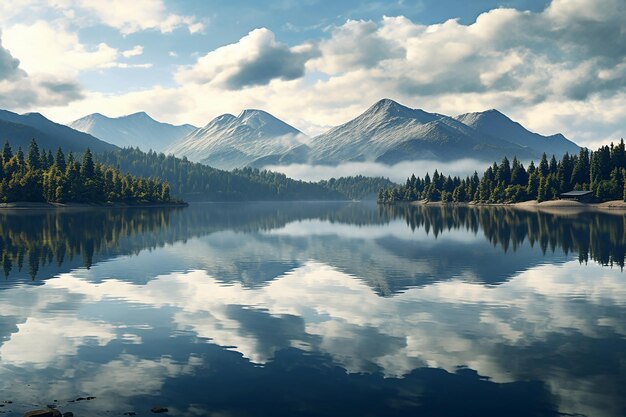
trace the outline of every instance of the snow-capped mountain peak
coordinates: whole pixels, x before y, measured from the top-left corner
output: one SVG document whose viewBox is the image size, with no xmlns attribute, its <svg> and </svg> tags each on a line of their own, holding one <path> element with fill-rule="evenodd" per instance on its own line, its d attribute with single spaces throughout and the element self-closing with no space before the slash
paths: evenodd
<svg viewBox="0 0 626 417">
<path fill-rule="evenodd" d="M 245 109 L 236 117 L 231 114 L 223 114 L 210 121 L 206 126 L 191 133 L 164 150 L 179 157 L 185 156 L 191 160 L 205 163 L 218 168 L 227 169 L 242 167 L 252 164 L 255 160 L 282 154 L 297 146 L 302 145 L 302 140 L 305 136 L 303 133 L 265 111 L 256 109 Z"/>
</svg>

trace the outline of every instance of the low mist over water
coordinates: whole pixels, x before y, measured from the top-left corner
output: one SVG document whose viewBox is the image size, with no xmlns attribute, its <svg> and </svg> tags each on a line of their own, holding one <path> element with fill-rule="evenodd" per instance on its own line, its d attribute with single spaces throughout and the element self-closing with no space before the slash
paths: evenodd
<svg viewBox="0 0 626 417">
<path fill-rule="evenodd" d="M 406 161 L 391 165 L 375 162 L 350 162 L 337 165 L 320 165 L 298 164 L 265 166 L 266 169 L 283 173 L 292 178 L 308 181 L 317 181 L 349 176 L 359 175 L 375 177 L 385 177 L 397 183 L 404 183 L 408 177 L 413 174 L 423 176 L 427 173 L 432 174 L 436 170 L 446 175 L 463 177 L 470 176 L 475 172 L 482 173 L 491 163 L 468 158 L 447 162 L 427 160 Z"/>
</svg>

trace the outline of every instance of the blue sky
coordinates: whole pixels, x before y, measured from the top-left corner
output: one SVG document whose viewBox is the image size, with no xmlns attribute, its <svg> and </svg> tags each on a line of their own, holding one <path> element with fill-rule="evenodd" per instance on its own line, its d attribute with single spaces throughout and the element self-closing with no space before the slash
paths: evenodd
<svg viewBox="0 0 626 417">
<path fill-rule="evenodd" d="M 115 116 L 144 110 L 159 120 L 202 125 L 223 112 L 237 113 L 248 107 L 261 107 L 311 135 L 354 117 L 380 98 L 389 97 L 413 107 L 450 114 L 497 108 L 542 134 L 561 132 L 580 143 L 592 145 L 623 137 L 626 97 L 626 7 L 622 0 L 482 1 L 441 0 L 357 1 L 289 0 L 257 1 L 189 0 L 23 0 L 19 8 L 3 2 L 0 8 L 0 107 L 18 111 L 38 111 L 64 123 L 94 112 Z"/>
</svg>

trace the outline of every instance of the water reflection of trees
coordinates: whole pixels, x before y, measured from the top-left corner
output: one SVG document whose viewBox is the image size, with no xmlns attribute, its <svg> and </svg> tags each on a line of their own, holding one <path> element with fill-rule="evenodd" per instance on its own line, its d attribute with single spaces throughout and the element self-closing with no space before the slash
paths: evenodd
<svg viewBox="0 0 626 417">
<path fill-rule="evenodd" d="M 443 232 L 455 229 L 462 229 L 477 233 L 483 233 L 486 239 L 494 245 L 501 247 L 504 252 L 515 250 L 526 241 L 532 246 L 538 245 L 544 254 L 548 251 L 562 250 L 565 254 L 576 253 L 582 263 L 590 259 L 604 265 L 624 267 L 626 252 L 626 213 L 586 211 L 574 213 L 557 213 L 541 211 L 530 211 L 501 207 L 473 207 L 400 205 L 398 206 L 380 206 L 378 210 L 381 218 L 402 218 L 412 230 L 422 228 L 436 237 Z"/>
<path fill-rule="evenodd" d="M 169 225 L 171 211 L 176 209 L 137 209 L 119 210 L 98 209 L 81 211 L 47 211 L 27 213 L 0 213 L 0 257 L 5 278 L 13 273 L 22 271 L 25 267 L 32 280 L 36 277 L 40 267 L 55 264 L 59 266 L 78 259 L 86 267 L 90 267 L 96 254 L 118 252 L 123 241 L 123 253 L 132 253 L 148 247 L 153 247 L 164 243 L 162 239 L 157 239 L 146 232 L 162 230 Z"/>
<path fill-rule="evenodd" d="M 234 230 L 238 232 L 249 233 L 279 228 L 290 222 L 307 218 L 319 218 L 334 222 L 368 224 L 376 221 L 377 213 L 369 206 L 341 203 L 306 203 L 243 203 L 197 204 L 185 209 L 169 208 L 91 209 L 57 211 L 53 210 L 5 212 L 0 212 L 0 259 L 5 278 L 16 275 L 27 276 L 34 280 L 44 267 L 53 267 L 45 272 L 59 273 L 78 266 L 90 267 L 95 261 L 121 255 L 135 254 L 142 250 L 154 248 L 223 230 Z"/>
<path fill-rule="evenodd" d="M 186 209 L 158 208 L 142 209 L 138 208 L 113 210 L 107 209 L 0 213 L 0 258 L 5 277 L 19 275 L 35 279 L 46 268 L 46 274 L 55 274 L 80 266 L 90 267 L 94 262 L 120 255 L 135 254 L 144 249 L 149 249 L 224 230 L 252 233 L 280 228 L 291 222 L 307 219 L 318 219 L 329 222 L 358 226 L 388 224 L 391 220 L 404 219 L 411 230 L 422 229 L 436 237 L 445 231 L 460 229 L 483 234 L 487 240 L 504 251 L 515 250 L 525 242 L 540 247 L 543 252 L 561 250 L 566 253 L 577 253 L 581 262 L 586 262 L 590 259 L 602 264 L 624 266 L 626 251 L 626 213 L 583 212 L 572 215 L 562 215 L 544 212 L 515 210 L 502 207 L 483 207 L 479 208 L 428 206 L 383 206 L 343 203 L 240 203 L 193 205 Z"/>
</svg>

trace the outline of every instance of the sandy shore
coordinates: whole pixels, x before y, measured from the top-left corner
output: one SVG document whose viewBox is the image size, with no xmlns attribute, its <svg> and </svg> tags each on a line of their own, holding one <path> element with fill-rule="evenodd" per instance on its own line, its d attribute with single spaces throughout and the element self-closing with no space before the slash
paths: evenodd
<svg viewBox="0 0 626 417">
<path fill-rule="evenodd" d="M 535 200 L 528 201 L 510 204 L 500 203 L 495 204 L 483 203 L 457 203 L 429 202 L 425 200 L 421 200 L 409 203 L 413 205 L 444 206 L 456 207 L 454 206 L 465 207 L 503 207 L 530 210 L 537 210 L 564 213 L 573 212 L 577 212 L 589 210 L 626 210 L 626 202 L 620 200 L 616 200 L 599 203 L 584 203 L 568 200 L 552 200 L 539 203 Z"/>
</svg>

